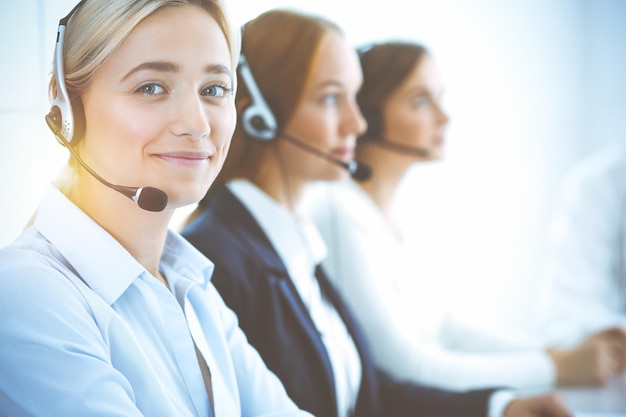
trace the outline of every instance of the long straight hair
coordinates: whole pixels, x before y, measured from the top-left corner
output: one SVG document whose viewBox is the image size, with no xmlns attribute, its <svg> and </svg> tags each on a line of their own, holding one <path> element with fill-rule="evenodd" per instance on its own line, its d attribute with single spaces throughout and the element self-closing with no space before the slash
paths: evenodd
<svg viewBox="0 0 626 417">
<path fill-rule="evenodd" d="M 302 95 L 311 80 L 311 75 L 317 63 L 320 47 L 325 37 L 332 33 L 344 34 L 338 25 L 323 17 L 287 9 L 274 9 L 260 15 L 246 24 L 243 31 L 242 52 L 246 59 L 260 91 L 276 119 L 279 131 L 283 128 L 302 99 Z M 268 143 L 258 141 L 248 136 L 243 130 L 240 123 L 242 112 L 252 99 L 243 81 L 239 87 L 235 98 L 238 114 L 238 121 L 225 164 L 215 183 L 223 183 L 234 178 L 253 178 L 261 172 L 266 153 L 272 152 L 275 146 L 272 142 Z"/>
</svg>

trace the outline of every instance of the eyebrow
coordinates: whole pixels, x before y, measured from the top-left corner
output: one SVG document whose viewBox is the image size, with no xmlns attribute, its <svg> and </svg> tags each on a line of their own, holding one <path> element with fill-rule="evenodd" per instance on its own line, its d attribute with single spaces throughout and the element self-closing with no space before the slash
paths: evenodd
<svg viewBox="0 0 626 417">
<path fill-rule="evenodd" d="M 146 70 L 167 73 L 179 73 L 181 68 L 180 65 L 168 62 L 160 61 L 152 61 L 143 63 L 130 70 L 122 79 L 123 82 L 134 74 Z M 208 74 L 210 73 L 217 74 L 225 74 L 231 77 L 231 72 L 228 67 L 220 64 L 211 64 L 213 65 L 208 65 L 204 68 L 204 72 Z"/>
<path fill-rule="evenodd" d="M 313 86 L 317 89 L 322 89 L 328 87 L 339 87 L 341 88 L 343 86 L 341 82 L 336 80 L 330 79 L 332 80 L 325 80 Z"/>
<path fill-rule="evenodd" d="M 433 98 L 436 98 L 437 96 L 434 91 L 430 90 L 427 86 L 423 85 L 417 85 L 407 90 L 404 95 L 408 98 L 411 98 L 417 96 L 427 95 Z"/>
</svg>

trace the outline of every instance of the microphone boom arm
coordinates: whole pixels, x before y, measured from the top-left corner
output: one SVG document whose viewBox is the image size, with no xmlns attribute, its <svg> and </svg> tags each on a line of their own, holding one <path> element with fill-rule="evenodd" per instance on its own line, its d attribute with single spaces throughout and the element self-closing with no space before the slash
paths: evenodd
<svg viewBox="0 0 626 417">
<path fill-rule="evenodd" d="M 167 204 L 167 196 L 163 191 L 153 187 L 132 187 L 113 184 L 104 179 L 89 167 L 80 157 L 74 148 L 64 137 L 59 126 L 58 120 L 60 112 L 56 106 L 44 117 L 49 127 L 53 132 L 58 141 L 69 150 L 73 158 L 96 179 L 106 186 L 115 190 L 128 197 L 142 208 L 148 211 L 158 212 L 164 210 Z"/>
<path fill-rule="evenodd" d="M 276 136 L 282 138 L 306 151 L 310 152 L 334 164 L 341 166 L 349 172 L 353 179 L 360 181 L 367 181 L 371 176 L 371 168 L 368 166 L 355 160 L 352 160 L 347 163 L 339 159 L 325 153 L 291 136 L 281 132 Z"/>
</svg>

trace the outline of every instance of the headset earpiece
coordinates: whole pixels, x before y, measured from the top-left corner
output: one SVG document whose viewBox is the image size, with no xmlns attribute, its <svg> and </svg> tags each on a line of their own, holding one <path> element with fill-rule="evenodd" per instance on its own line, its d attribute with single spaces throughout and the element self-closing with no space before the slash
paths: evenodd
<svg viewBox="0 0 626 417">
<path fill-rule="evenodd" d="M 265 101 L 262 95 L 247 63 L 246 57 L 242 54 L 239 60 L 239 72 L 250 94 L 251 102 L 242 112 L 241 121 L 244 131 L 252 138 L 260 141 L 267 142 L 274 140 L 276 138 L 278 129 L 277 123 L 273 113 Z"/>
<path fill-rule="evenodd" d="M 63 51 L 65 32 L 68 22 L 71 17 L 86 0 L 81 0 L 59 23 L 55 48 L 53 70 L 55 81 L 55 94 L 50 111 L 45 117 L 46 122 L 60 144 L 67 148 L 74 159 L 92 176 L 106 186 L 120 193 L 129 198 L 141 208 L 148 211 L 155 212 L 163 211 L 167 207 L 168 197 L 163 190 L 153 187 L 132 187 L 113 184 L 104 179 L 83 161 L 72 143 L 75 133 L 75 129 L 79 130 L 79 137 L 83 134 L 85 123 L 84 117 L 76 120 L 80 123 L 75 124 L 71 101 L 66 87 L 63 60 Z M 82 102 L 78 98 L 76 102 L 78 110 L 84 113 Z"/>
<path fill-rule="evenodd" d="M 242 54 L 239 61 L 239 72 L 249 92 L 251 103 L 242 111 L 241 121 L 244 131 L 252 138 L 267 143 L 277 138 L 278 134 L 278 125 L 275 117 L 270 108 L 265 101 L 262 95 L 247 63 L 246 57 Z M 365 181 L 371 177 L 371 167 L 353 160 L 348 163 L 334 156 L 316 148 L 310 145 L 306 142 L 281 132 L 280 138 L 287 141 L 309 153 L 324 159 L 332 164 L 339 166 L 347 170 L 356 181 Z"/>
<path fill-rule="evenodd" d="M 65 82 L 65 77 L 63 59 L 63 51 L 66 26 L 67 21 L 71 15 L 78 7 L 78 4 L 67 17 L 61 20 L 58 28 L 57 41 L 55 46 L 54 57 L 53 71 L 56 84 L 56 95 L 53 100 L 50 112 L 45 116 L 45 120 L 59 142 L 64 146 L 68 146 L 71 142 L 74 136 L 74 120 L 72 108 Z M 65 144 L 60 137 L 66 140 Z"/>
</svg>

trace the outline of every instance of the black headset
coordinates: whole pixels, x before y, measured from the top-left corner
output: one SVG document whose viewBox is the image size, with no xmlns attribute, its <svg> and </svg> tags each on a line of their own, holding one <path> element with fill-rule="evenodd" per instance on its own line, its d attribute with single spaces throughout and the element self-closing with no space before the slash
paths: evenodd
<svg viewBox="0 0 626 417">
<path fill-rule="evenodd" d="M 56 89 L 56 94 L 49 112 L 45 117 L 46 122 L 57 140 L 61 145 L 68 149 L 77 162 L 96 179 L 106 186 L 128 197 L 141 208 L 148 211 L 159 212 L 166 208 L 168 200 L 167 193 L 155 187 L 133 187 L 113 184 L 104 179 L 82 160 L 73 144 L 76 125 L 76 120 L 73 113 L 71 101 L 66 88 L 63 56 L 65 33 L 68 21 L 72 16 L 86 0 L 81 0 L 67 15 L 59 21 L 54 56 L 53 73 L 55 77 Z"/>
<path fill-rule="evenodd" d="M 266 102 L 253 76 L 245 56 L 241 53 L 239 61 L 239 72 L 248 90 L 251 100 L 250 104 L 242 111 L 242 126 L 244 130 L 251 138 L 264 142 L 269 142 L 275 139 L 278 135 L 278 127 L 276 119 L 272 111 Z"/>
<path fill-rule="evenodd" d="M 253 76 L 245 57 L 242 53 L 239 60 L 238 70 L 249 92 L 251 103 L 242 111 L 241 120 L 242 127 L 244 131 L 250 138 L 266 143 L 270 143 L 279 136 L 283 139 L 304 150 L 328 161 L 347 170 L 353 178 L 359 181 L 365 181 L 371 177 L 371 168 L 355 160 L 349 162 L 345 162 L 310 145 L 305 142 L 278 130 L 278 124 L 273 113 L 263 97 Z"/>
<path fill-rule="evenodd" d="M 86 0 L 81 0 L 66 16 L 59 21 L 57 40 L 54 53 L 53 73 L 55 77 L 56 89 L 56 95 L 52 103 L 50 111 L 45 117 L 48 127 L 52 130 L 60 144 L 65 147 L 69 147 L 74 138 L 75 128 L 75 120 L 69 95 L 66 87 L 63 56 L 65 32 L 70 18 Z"/>
</svg>

